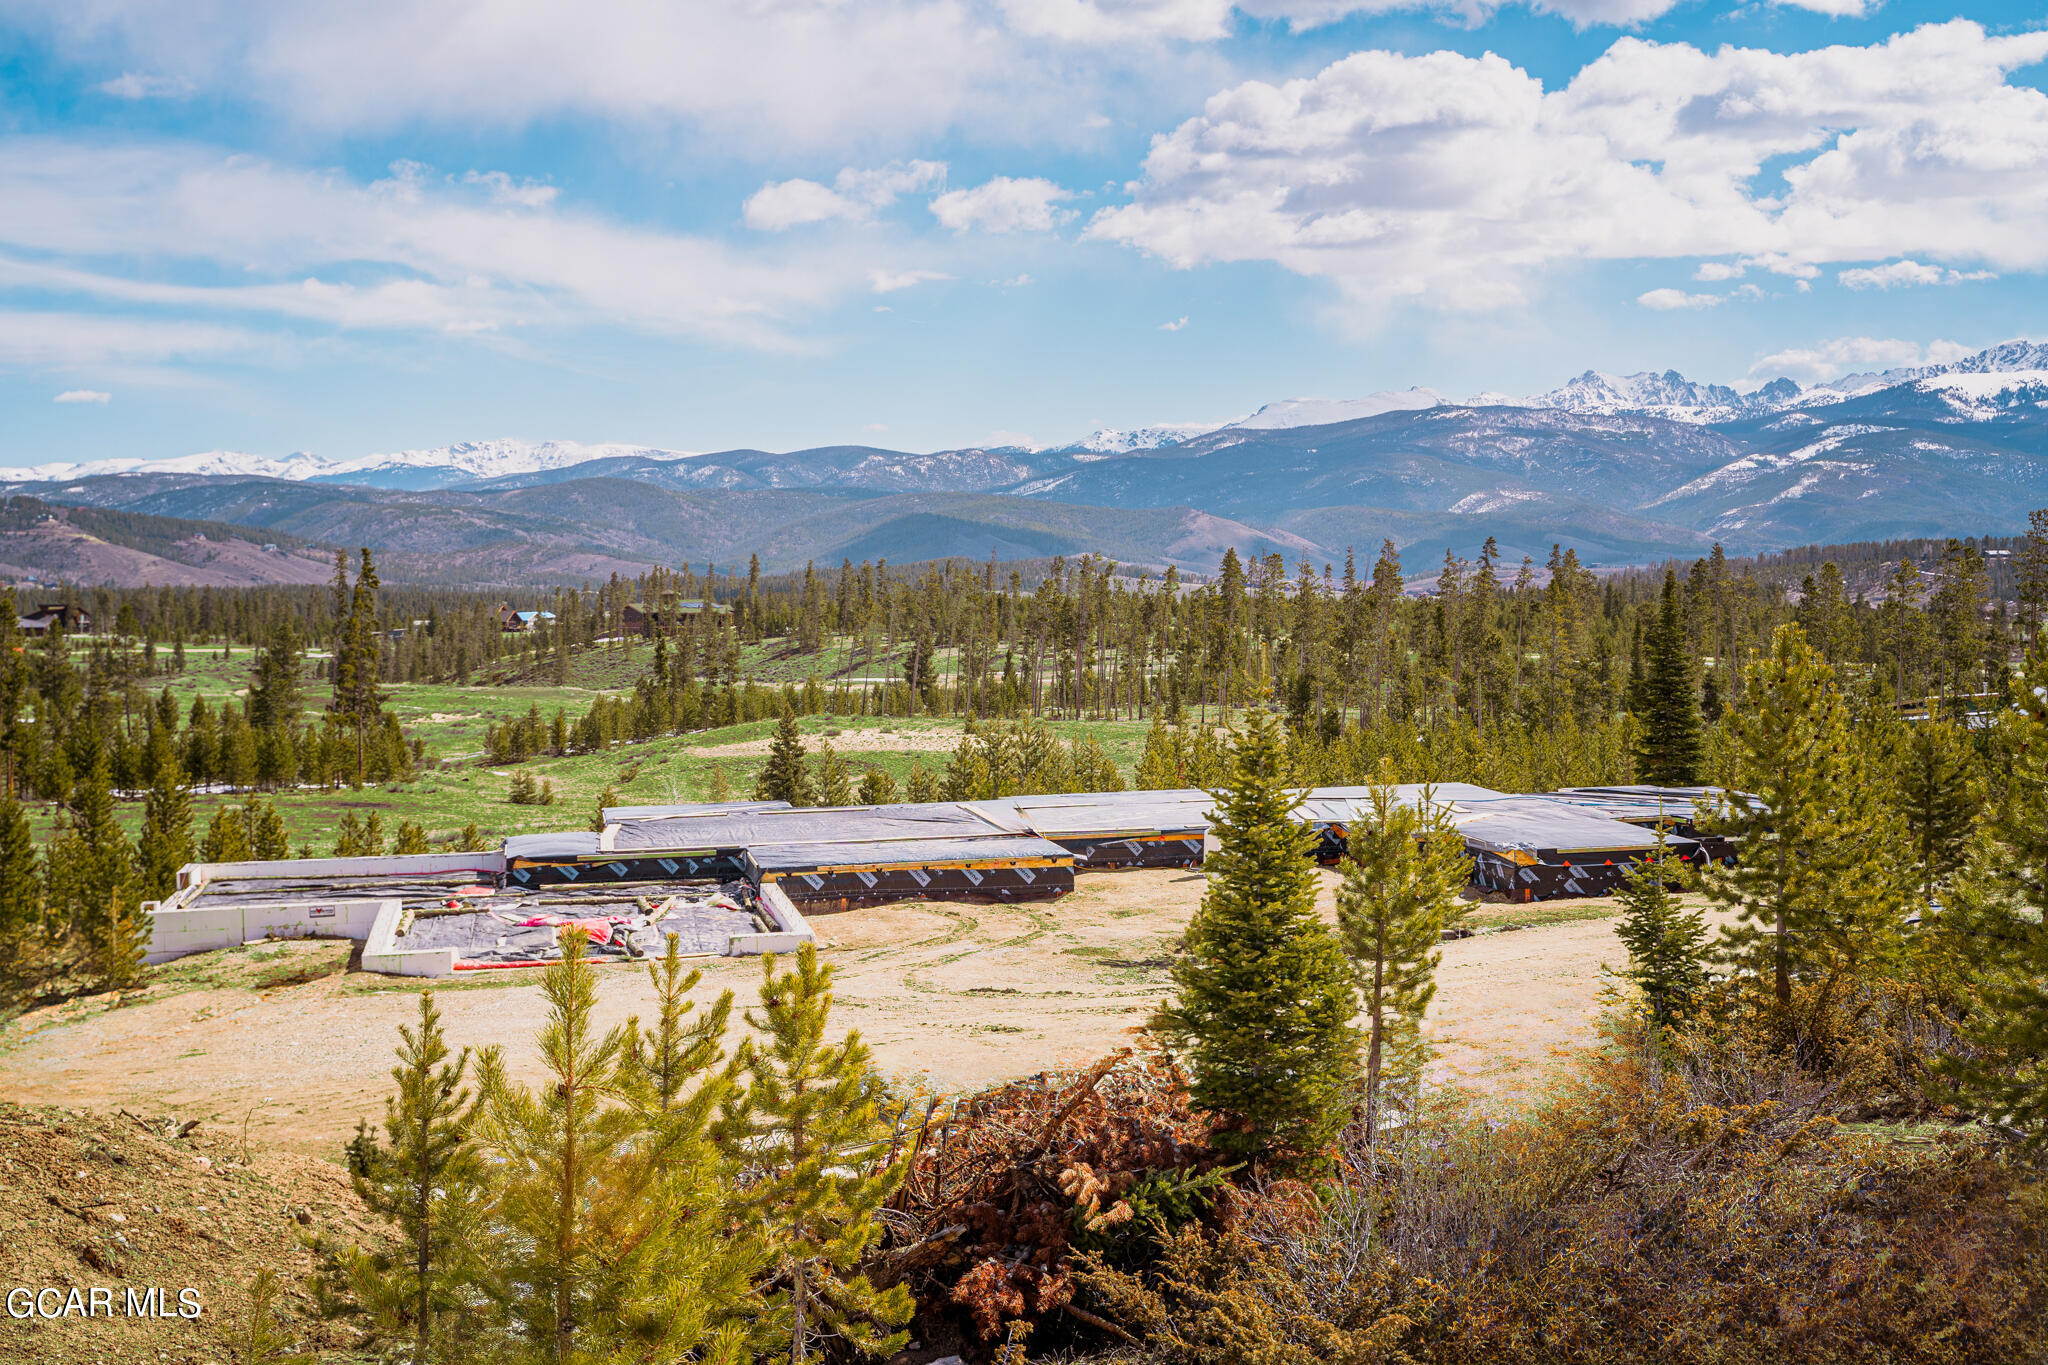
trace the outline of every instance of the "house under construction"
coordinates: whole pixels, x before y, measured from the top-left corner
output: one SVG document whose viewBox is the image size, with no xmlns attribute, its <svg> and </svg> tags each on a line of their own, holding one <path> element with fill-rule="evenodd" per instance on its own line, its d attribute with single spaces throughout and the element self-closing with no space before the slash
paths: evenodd
<svg viewBox="0 0 2048 1365">
<path fill-rule="evenodd" d="M 1188 789 L 1007 797 L 995 800 L 798 809 L 783 802 L 737 802 L 607 808 L 602 830 L 515 836 L 488 852 L 188 865 L 174 894 L 152 908 L 152 962 L 268 937 L 327 936 L 360 940 L 365 969 L 409 976 L 539 964 L 557 957 L 562 928 L 581 928 L 598 957 L 658 956 L 671 933 L 692 954 L 727 955 L 787 951 L 815 937 L 804 915 L 905 900 L 1053 900 L 1073 890 L 1079 873 L 1199 866 L 1213 843 L 1211 794 Z M 1694 812 L 1723 798 L 1718 789 L 1586 788 L 1519 796 L 1462 783 L 1394 787 L 1397 801 L 1436 808 L 1464 840 L 1475 886 L 1525 900 L 1609 894 L 1638 861 L 1659 849 L 1684 861 L 1733 859 L 1727 841 L 1700 832 Z M 1353 827 L 1372 816 L 1370 787 L 1328 787 L 1303 791 L 1294 817 L 1315 834 L 1314 857 L 1336 862 Z"/>
</svg>

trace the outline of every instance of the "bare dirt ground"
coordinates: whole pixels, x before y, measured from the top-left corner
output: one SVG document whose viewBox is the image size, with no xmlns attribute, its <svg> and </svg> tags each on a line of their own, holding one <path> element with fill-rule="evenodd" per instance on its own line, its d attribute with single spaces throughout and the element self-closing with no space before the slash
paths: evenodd
<svg viewBox="0 0 2048 1365">
<path fill-rule="evenodd" d="M 941 726 L 931 728 L 895 730 L 851 728 L 829 738 L 829 742 L 841 753 L 870 751 L 952 753 L 959 744 L 965 728 L 958 726 Z M 702 758 L 763 757 L 769 752 L 772 738 L 764 737 L 758 739 L 695 747 L 691 751 L 693 756 Z"/>
<path fill-rule="evenodd" d="M 301 1154 L 334 1157 L 359 1118 L 380 1119 L 398 1024 L 413 1017 L 419 985 L 344 970 L 346 945 L 299 943 L 258 946 L 190 960 L 129 1004 L 82 1001 L 26 1015 L 0 1031 L 0 1100 L 192 1117 Z M 835 1021 L 862 1032 L 884 1070 L 950 1091 L 1095 1057 L 1125 1042 L 1167 991 L 1167 956 L 1204 889 L 1200 873 L 1147 871 L 1084 876 L 1076 893 L 1060 902 L 1011 905 L 908 903 L 817 917 L 813 921 L 837 974 Z M 1554 1056 L 1591 1039 L 1603 981 L 1600 966 L 1625 960 L 1608 917 L 1491 933 L 1446 944 L 1430 1021 L 1439 1078 L 1505 1096 L 1528 1093 Z M 532 1075 L 543 1005 L 534 976 L 524 971 L 465 974 L 434 988 L 456 1044 L 503 1044 L 516 1074 Z M 653 1012 L 645 970 L 618 965 L 603 969 L 600 1014 L 606 1024 Z M 730 987 L 746 1005 L 760 979 L 757 960 L 703 959 L 699 999 Z M 1547 918 L 1608 913 L 1610 902 L 1551 902 L 1526 909 Z M 1524 908 L 1484 905 L 1480 918 L 1497 923 Z M 1335 877 L 1323 873 L 1326 914 Z"/>
<path fill-rule="evenodd" d="M 309 1237 L 369 1245 L 383 1230 L 356 1200 L 344 1171 L 335 1162 L 240 1143 L 239 1133 L 203 1127 L 181 1134 L 181 1125 L 114 1112 L 86 1113 L 0 1104 L 0 1294 L 11 1298 L 0 1318 L 0 1361 L 58 1365 L 217 1365 L 245 1359 L 229 1342 L 249 1315 L 248 1284 L 265 1267 L 285 1284 L 281 1306 L 293 1324 L 291 1335 L 319 1348 L 347 1347 L 354 1334 L 315 1317 L 302 1278 L 315 1267 Z"/>
</svg>

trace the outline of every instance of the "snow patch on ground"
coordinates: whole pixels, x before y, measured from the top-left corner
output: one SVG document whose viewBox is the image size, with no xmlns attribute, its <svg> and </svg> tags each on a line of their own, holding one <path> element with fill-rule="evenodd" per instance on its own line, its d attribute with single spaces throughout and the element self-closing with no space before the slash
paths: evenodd
<svg viewBox="0 0 2048 1365">
<path fill-rule="evenodd" d="M 1448 511 L 1459 514 L 1481 514 L 1499 511 L 1519 503 L 1544 500 L 1546 495 L 1535 490 L 1519 489 L 1498 489 L 1472 493 L 1452 504 Z"/>
</svg>

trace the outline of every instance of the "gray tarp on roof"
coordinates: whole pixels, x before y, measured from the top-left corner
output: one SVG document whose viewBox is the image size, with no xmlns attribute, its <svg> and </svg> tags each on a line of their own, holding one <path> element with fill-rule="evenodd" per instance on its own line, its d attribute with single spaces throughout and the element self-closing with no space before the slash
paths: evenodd
<svg viewBox="0 0 2048 1365">
<path fill-rule="evenodd" d="M 700 816 L 777 809 L 791 809 L 788 801 L 740 801 L 604 807 L 601 812 L 602 819 L 608 824 L 655 819 Z"/>
<path fill-rule="evenodd" d="M 1310 789 L 1297 814 L 1300 819 L 1314 824 L 1347 826 L 1371 817 L 1373 788 L 1369 786 L 1336 786 Z M 1426 791 L 1436 807 L 1447 812 L 1462 804 L 1477 807 L 1483 803 L 1511 799 L 1506 794 L 1467 783 L 1446 782 L 1431 784 L 1391 784 L 1390 788 L 1396 807 L 1418 807 Z"/>
<path fill-rule="evenodd" d="M 889 839 L 931 839 L 984 836 L 1003 832 L 999 825 L 955 802 L 836 808 L 798 808 L 628 822 L 614 829 L 612 851 L 724 848 L 740 849 L 780 843 L 861 842 Z"/>
<path fill-rule="evenodd" d="M 204 882 L 187 904 L 193 907 L 251 901 L 273 903 L 363 899 L 398 899 L 407 904 L 437 903 L 469 888 L 492 885 L 490 876 L 472 871 L 436 876 L 324 876 L 312 875 L 232 878 Z M 273 865 L 289 870 L 290 860 L 279 860 Z"/>
<path fill-rule="evenodd" d="M 1462 782 L 1392 784 L 1391 788 L 1397 798 L 1409 802 L 1417 801 L 1426 789 L 1437 801 L 1458 802 L 1473 802 L 1506 799 L 1509 794 Z M 1369 804 L 1373 787 L 1369 785 L 1316 787 L 1307 793 L 1311 799 L 1350 800 Z"/>
<path fill-rule="evenodd" d="M 904 839 L 855 844 L 837 842 L 777 843 L 751 847 L 747 855 L 748 864 L 763 873 L 790 873 L 822 867 L 855 867 L 908 864 L 921 865 L 955 862 L 994 862 L 1023 859 L 1055 859 L 1070 863 L 1075 855 L 1058 845 L 1031 835 L 995 835 L 977 838 Z"/>
<path fill-rule="evenodd" d="M 1643 828 L 1576 810 L 1545 797 L 1505 797 L 1495 800 L 1454 804 L 1450 820 L 1470 845 L 1500 851 L 1510 850 L 1535 854 L 1585 852 L 1605 855 L 1652 846 L 1654 838 Z"/>
<path fill-rule="evenodd" d="M 507 859 L 551 860 L 593 856 L 599 854 L 600 834 L 581 830 L 559 832 L 510 836 L 503 841 L 503 852 Z"/>
<path fill-rule="evenodd" d="M 1014 797 L 969 804 L 971 809 L 1000 827 L 1050 837 L 1081 837 L 1141 831 L 1176 832 L 1206 831 L 1210 821 L 1211 796 L 1194 788 L 1182 790 Z"/>
<path fill-rule="evenodd" d="M 1661 817 L 1668 820 L 1689 821 L 1694 815 L 1697 803 L 1704 801 L 1711 808 L 1719 804 L 1727 793 L 1719 787 L 1687 787 L 1615 786 L 1559 789 L 1548 799 L 1609 818 L 1631 821 L 1654 821 Z"/>
</svg>

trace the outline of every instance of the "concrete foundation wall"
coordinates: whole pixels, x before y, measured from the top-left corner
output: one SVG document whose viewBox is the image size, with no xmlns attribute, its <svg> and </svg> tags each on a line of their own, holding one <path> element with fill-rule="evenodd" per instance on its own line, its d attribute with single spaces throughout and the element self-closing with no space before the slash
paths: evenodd
<svg viewBox="0 0 2048 1365">
<path fill-rule="evenodd" d="M 152 938 L 147 961 L 154 964 L 193 954 L 273 938 L 333 938 L 363 942 L 361 963 L 364 970 L 403 976 L 443 976 L 452 973 L 456 954 L 453 949 L 406 950 L 396 932 L 404 907 L 398 899 L 356 899 L 323 902 L 301 901 L 283 903 L 223 905 L 185 909 L 144 906 L 151 916 Z"/>
<path fill-rule="evenodd" d="M 170 902 L 143 904 L 150 917 L 152 933 L 147 961 L 153 964 L 196 953 L 234 946 L 261 939 L 319 937 L 365 941 L 382 907 L 397 907 L 398 901 L 360 899 L 302 900 L 268 903 L 243 903 L 181 908 Z"/>
<path fill-rule="evenodd" d="M 762 885 L 759 898 L 762 911 L 776 928 L 774 932 L 731 936 L 725 955 L 736 956 L 796 952 L 806 943 L 815 943 L 815 933 L 787 895 L 775 882 Z"/>
<path fill-rule="evenodd" d="M 505 859 L 501 850 L 339 858 L 325 858 L 188 864 L 178 871 L 178 890 L 161 904 L 168 908 L 180 908 L 197 896 L 206 882 L 283 877 L 311 879 L 325 878 L 420 877 L 472 872 L 483 878 L 494 878 L 503 872 Z"/>
<path fill-rule="evenodd" d="M 405 949 L 403 938 L 396 935 L 403 915 L 402 903 L 396 900 L 386 901 L 372 923 L 360 958 L 363 970 L 401 976 L 440 977 L 454 973 L 457 951 L 453 948 L 425 949 Z"/>
</svg>

